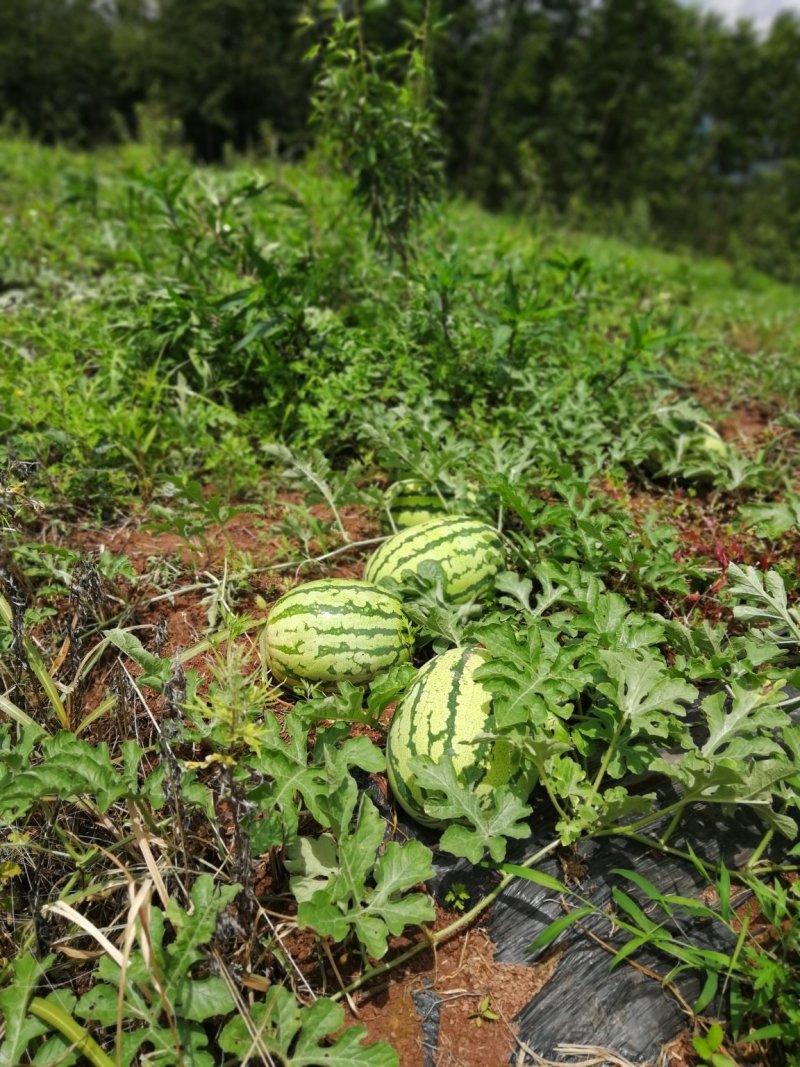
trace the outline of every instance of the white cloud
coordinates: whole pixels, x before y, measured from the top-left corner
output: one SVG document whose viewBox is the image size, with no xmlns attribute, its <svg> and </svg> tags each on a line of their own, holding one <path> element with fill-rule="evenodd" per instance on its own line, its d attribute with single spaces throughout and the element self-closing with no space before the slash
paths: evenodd
<svg viewBox="0 0 800 1067">
<path fill-rule="evenodd" d="M 786 10 L 800 13 L 800 0 L 699 0 L 699 6 L 704 9 L 717 11 L 731 24 L 739 18 L 749 18 L 762 30 L 767 30 L 775 17 L 781 11 Z"/>
</svg>

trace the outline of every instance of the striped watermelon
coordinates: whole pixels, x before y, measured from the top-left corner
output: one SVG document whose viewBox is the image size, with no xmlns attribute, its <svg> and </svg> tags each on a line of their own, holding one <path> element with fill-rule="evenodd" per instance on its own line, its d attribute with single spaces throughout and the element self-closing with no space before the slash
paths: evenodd
<svg viewBox="0 0 800 1067">
<path fill-rule="evenodd" d="M 440 825 L 426 814 L 424 794 L 410 767 L 410 757 L 424 755 L 438 763 L 445 759 L 451 761 L 459 781 L 476 783 L 478 795 L 488 793 L 516 777 L 518 762 L 514 747 L 506 740 L 472 742 L 476 735 L 491 730 L 491 697 L 489 692 L 473 675 L 484 661 L 485 653 L 475 649 L 452 649 L 432 659 L 420 671 L 396 710 L 388 734 L 386 752 L 389 783 L 396 799 L 402 808 L 417 821 L 430 826 Z"/>
<path fill-rule="evenodd" d="M 490 526 L 479 520 L 456 515 L 430 520 L 397 533 L 384 542 L 371 557 L 365 569 L 365 580 L 381 585 L 387 578 L 400 582 L 407 573 L 416 574 L 427 560 L 435 562 L 442 567 L 445 577 L 445 595 L 454 603 L 464 603 L 485 593 L 490 589 L 495 576 L 504 564 L 503 542 L 497 532 Z"/>
<path fill-rule="evenodd" d="M 361 682 L 369 680 L 379 672 L 410 660 L 412 645 L 410 625 L 403 612 L 400 601 L 375 585 L 356 580 L 324 579 L 299 586 L 282 596 L 273 606 L 266 624 L 266 643 L 268 664 L 273 675 L 279 680 L 317 682 L 332 684 L 342 681 Z"/>
<path fill-rule="evenodd" d="M 395 528 L 402 530 L 419 524 L 447 513 L 446 505 L 434 488 L 421 481 L 407 480 L 393 483 L 387 493 L 387 508 Z"/>
</svg>

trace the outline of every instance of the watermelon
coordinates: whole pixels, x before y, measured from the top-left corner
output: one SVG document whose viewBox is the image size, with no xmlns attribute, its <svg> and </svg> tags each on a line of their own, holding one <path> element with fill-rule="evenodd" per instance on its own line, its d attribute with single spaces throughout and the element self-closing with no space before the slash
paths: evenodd
<svg viewBox="0 0 800 1067">
<path fill-rule="evenodd" d="M 406 574 L 417 574 L 425 562 L 432 561 L 441 565 L 445 578 L 444 594 L 454 603 L 464 603 L 489 591 L 495 576 L 504 566 L 503 543 L 498 533 L 490 526 L 479 520 L 455 515 L 430 520 L 397 533 L 385 541 L 370 558 L 365 569 L 365 580 L 381 585 L 389 578 L 401 583 Z"/>
<path fill-rule="evenodd" d="M 433 488 L 420 481 L 404 480 L 393 484 L 388 490 L 386 506 L 395 528 L 401 530 L 414 526 L 447 513 L 446 507 L 441 495 Z"/>
<path fill-rule="evenodd" d="M 273 675 L 279 680 L 294 683 L 300 681 L 333 684 L 341 681 L 358 682 L 368 681 L 379 672 L 410 660 L 412 645 L 411 630 L 399 600 L 374 584 L 356 580 L 324 579 L 300 585 L 282 596 L 273 606 L 266 624 L 266 644 L 268 664 Z"/>
<path fill-rule="evenodd" d="M 418 673 L 394 714 L 387 738 L 386 754 L 389 784 L 399 805 L 418 822 L 432 826 L 441 825 L 426 813 L 425 796 L 410 767 L 410 757 L 425 755 L 437 763 L 445 759 L 451 762 L 461 783 L 474 782 L 479 796 L 519 778 L 517 752 L 508 740 L 501 739 L 472 742 L 476 735 L 491 730 L 491 694 L 473 675 L 486 658 L 482 650 L 452 649 L 432 659 Z"/>
</svg>

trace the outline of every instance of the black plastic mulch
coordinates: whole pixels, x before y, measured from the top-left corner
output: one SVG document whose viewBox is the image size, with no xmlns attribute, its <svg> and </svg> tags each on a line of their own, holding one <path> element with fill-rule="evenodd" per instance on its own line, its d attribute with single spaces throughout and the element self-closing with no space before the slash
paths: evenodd
<svg viewBox="0 0 800 1067">
<path fill-rule="evenodd" d="M 530 944 L 549 923 L 565 913 L 559 894 L 518 877 L 499 896 L 485 922 L 499 961 L 532 964 L 560 945 L 564 953 L 552 978 L 516 1017 L 520 1045 L 510 1060 L 520 1065 L 567 1058 L 559 1046 L 588 1046 L 605 1049 L 637 1065 L 664 1063 L 662 1049 L 691 1023 L 676 997 L 642 967 L 666 977 L 676 961 L 646 948 L 631 957 L 639 967 L 624 962 L 610 970 L 611 953 L 587 935 L 587 930 L 617 951 L 630 937 L 615 930 L 611 912 L 593 916 L 563 932 L 553 945 L 533 953 Z M 603 912 L 610 904 L 612 887 L 618 886 L 635 899 L 653 922 L 666 919 L 629 880 L 613 871 L 629 869 L 646 878 L 662 893 L 697 898 L 709 885 L 693 864 L 620 837 L 582 842 L 574 849 L 565 849 L 538 864 L 537 869 L 569 885 Z M 749 808 L 724 811 L 711 804 L 689 808 L 668 844 L 677 850 L 693 849 L 702 861 L 712 865 L 722 859 L 730 869 L 742 868 L 767 828 Z M 497 872 L 436 852 L 434 863 L 436 874 L 428 887 L 442 905 L 453 883 L 465 884 L 472 904 L 486 894 L 499 879 Z M 684 915 L 668 929 L 692 944 L 730 953 L 736 940 L 722 924 Z M 415 1002 L 423 1027 L 425 1067 L 437 1065 L 438 997 L 431 986 L 416 995 Z M 511 842 L 507 860 L 518 863 L 554 837 L 552 814 L 545 800 L 531 818 L 532 836 L 524 842 Z M 685 972 L 674 984 L 689 1006 L 695 1002 L 702 988 L 702 975 Z M 435 848 L 437 836 L 408 820 L 399 819 L 399 830 Z M 671 783 L 654 788 L 653 782 L 642 784 L 642 792 L 657 792 L 657 806 L 663 809 L 678 796 Z M 777 837 L 765 857 L 781 863 L 790 845 Z M 714 999 L 703 1012 L 707 1017 L 725 1017 L 725 1002 Z"/>
</svg>

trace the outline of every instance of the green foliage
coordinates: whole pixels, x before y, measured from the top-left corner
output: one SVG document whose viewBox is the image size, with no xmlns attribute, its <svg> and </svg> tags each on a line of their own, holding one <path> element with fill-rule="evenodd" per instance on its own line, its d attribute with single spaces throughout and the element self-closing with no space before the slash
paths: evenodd
<svg viewBox="0 0 800 1067">
<path fill-rule="evenodd" d="M 399 700 L 416 674 L 416 669 L 410 664 L 401 664 L 376 676 L 369 686 L 369 693 L 365 700 L 364 687 L 347 682 L 338 683 L 336 693 L 312 697 L 303 704 L 303 713 L 305 718 L 333 721 L 359 722 L 377 725 L 383 711 L 392 703 Z"/>
<path fill-rule="evenodd" d="M 85 0 L 7 0 L 0 16 L 0 123 L 51 143 L 104 144 L 138 134 L 160 149 L 183 139 L 203 161 L 220 161 L 232 152 L 293 155 L 311 147 L 310 118 L 320 141 L 335 146 L 337 159 L 352 173 L 359 199 L 370 212 L 375 236 L 401 255 L 420 210 L 439 185 L 440 157 L 452 188 L 488 203 L 636 242 L 655 238 L 672 247 L 681 242 L 728 258 L 738 278 L 758 269 L 787 280 L 799 280 L 794 249 L 800 233 L 800 152 L 795 82 L 800 43 L 800 21 L 794 12 L 781 13 L 764 34 L 748 21 L 727 25 L 716 14 L 669 0 L 605 0 L 600 5 L 554 0 L 547 7 L 503 0 L 489 10 L 477 0 L 393 0 L 363 8 L 288 0 L 277 6 L 258 0 L 164 0 L 155 7 L 137 0 L 118 0 L 113 11 Z M 513 354 L 518 339 L 512 274 L 505 314 L 497 317 L 492 343 Z M 85 198 L 96 208 L 103 189 L 95 178 L 72 181 L 68 199 Z M 309 64 L 306 35 L 297 30 L 303 22 L 315 32 Z M 443 285 L 441 327 L 447 332 L 447 285 Z"/>
<path fill-rule="evenodd" d="M 749 603 L 739 604 L 734 608 L 734 617 L 745 621 L 766 623 L 766 628 L 758 630 L 758 638 L 792 648 L 800 648 L 800 609 L 788 606 L 786 584 L 778 571 L 768 571 L 763 578 L 753 566 L 742 568 L 733 563 L 728 571 L 732 581 L 730 588 L 731 596 Z"/>
<path fill-rule="evenodd" d="M 0 121 L 27 131 L 49 143 L 67 140 L 85 145 L 113 139 L 122 133 L 123 117 L 132 120 L 132 100 L 126 95 L 113 47 L 114 31 L 110 22 L 101 16 L 90 0 L 66 3 L 61 0 L 10 0 L 0 11 Z"/>
<path fill-rule="evenodd" d="M 779 1039 L 786 1049 L 795 1050 L 800 1042 L 800 982 L 794 962 L 798 949 L 800 904 L 797 893 L 777 877 L 772 879 L 749 879 L 747 885 L 752 889 L 761 910 L 776 932 L 776 938 L 766 951 L 762 951 L 750 940 L 743 947 L 742 961 L 746 969 L 743 981 L 732 997 L 735 1028 L 751 1040 Z M 746 1021 L 751 1026 L 756 1022 L 756 1028 L 748 1033 L 745 1028 Z M 792 856 L 799 854 L 795 845 Z M 754 999 L 748 1004 L 748 994 Z"/>
<path fill-rule="evenodd" d="M 399 1061 L 396 1053 L 386 1041 L 363 1046 L 364 1027 L 350 1027 L 333 1040 L 331 1035 L 340 1031 L 344 1022 L 344 1008 L 322 997 L 308 1007 L 299 1007 L 289 991 L 281 987 L 272 987 L 264 1000 L 255 1006 L 248 1021 L 235 1017 L 225 1027 L 219 1040 L 222 1050 L 241 1058 L 249 1054 L 255 1043 L 268 1054 L 278 1057 L 286 1067 L 347 1067 L 352 1064 L 362 1067 L 398 1067 Z M 253 1032 L 259 1034 L 254 1043 Z"/>
<path fill-rule="evenodd" d="M 797 834 L 800 746 L 796 723 L 799 636 L 796 507 L 797 417 L 780 411 L 797 388 L 795 293 L 757 280 L 738 292 L 723 267 L 490 218 L 473 206 L 445 201 L 409 222 L 407 271 L 373 248 L 350 182 L 291 165 L 194 170 L 176 153 L 131 145 L 91 157 L 9 141 L 2 179 L 11 224 L 0 257 L 3 278 L 0 377 L 0 753 L 0 805 L 5 825 L 0 897 L 13 922 L 0 989 L 10 1061 L 116 1057 L 119 1021 L 121 1061 L 150 1056 L 201 1063 L 250 1056 L 293 1062 L 395 1062 L 387 1047 L 365 1047 L 358 1029 L 341 1033 L 340 990 L 398 965 L 391 938 L 408 937 L 411 955 L 461 930 L 494 899 L 470 900 L 450 926 L 430 931 L 432 850 L 399 834 L 382 784 L 387 717 L 431 652 L 482 645 L 481 681 L 493 694 L 491 728 L 524 767 L 520 782 L 479 798 L 443 764 L 416 768 L 444 828 L 436 847 L 474 863 L 499 864 L 539 826 L 550 829 L 498 883 L 525 876 L 565 895 L 532 866 L 563 843 L 612 837 L 671 852 L 677 828 L 691 844 L 690 803 L 757 813 L 765 829 L 746 872 L 710 872 L 721 906 L 652 898 L 633 870 L 613 894 L 623 936 L 701 974 L 705 993 L 696 1011 L 728 1010 L 739 1041 L 754 1031 L 789 1055 L 797 1045 L 796 893 L 765 850 L 790 849 Z M 507 570 L 476 604 L 452 606 L 435 565 L 401 591 L 416 633 L 415 660 L 365 685 L 296 693 L 274 685 L 266 670 L 262 619 L 288 583 L 331 573 L 357 576 L 377 538 L 388 486 L 408 478 L 432 488 L 448 511 L 489 521 L 505 541 Z M 770 945 L 744 934 L 738 949 L 710 956 L 683 923 L 684 913 L 733 930 L 730 883 L 745 879 L 777 934 Z M 43 947 L 81 937 L 101 946 L 101 961 L 59 953 L 46 984 L 28 956 L 37 935 Z M 407 107 L 409 45 L 398 33 L 391 107 Z M 296 966 L 295 944 L 319 939 L 319 968 Z M 757 424 L 751 437 L 735 434 L 745 401 Z M 581 899 L 549 938 L 590 914 Z M 371 9 L 362 20 L 370 53 L 379 13 Z M 609 116 L 626 146 L 638 127 Z M 343 80 L 360 78 L 357 39 Z M 722 1055 L 713 1033 L 701 1052 Z"/>
<path fill-rule="evenodd" d="M 95 797 L 100 811 L 107 811 L 119 798 L 136 795 L 160 801 L 163 771 L 155 770 L 143 785 L 139 786 L 138 771 L 144 753 L 134 740 L 124 741 L 122 748 L 122 764 L 119 768 L 112 763 L 106 744 L 93 745 L 79 739 L 71 732 L 63 731 L 43 741 L 35 763 L 30 759 L 34 741 L 41 732 L 30 726 L 12 752 L 6 753 L 0 778 L 0 801 L 3 823 L 12 823 L 46 798 L 68 800 L 87 794 Z"/>
<path fill-rule="evenodd" d="M 497 863 L 505 857 L 507 838 L 526 839 L 532 832 L 525 819 L 532 811 L 508 786 L 492 790 L 487 798 L 479 798 L 473 790 L 459 782 L 452 764 L 445 760 L 435 764 L 427 756 L 417 756 L 410 760 L 415 779 L 423 790 L 431 792 L 430 800 L 426 798 L 426 813 L 432 818 L 450 823 L 441 838 L 440 848 L 457 856 L 462 856 L 474 863 L 481 862 L 486 852 Z"/>
<path fill-rule="evenodd" d="M 126 60 L 142 63 L 150 95 L 169 117 L 180 120 L 183 136 L 203 160 L 219 160 L 228 145 L 240 152 L 257 149 L 269 152 L 307 143 L 304 127 L 307 116 L 310 78 L 302 63 L 302 47 L 295 30 L 304 6 L 297 0 L 275 6 L 254 0 L 165 0 L 156 10 L 140 9 L 144 20 L 134 20 L 137 4 L 117 26 L 118 47 L 127 49 Z M 140 36 L 134 38 L 133 29 L 140 29 Z"/>
<path fill-rule="evenodd" d="M 207 956 L 205 947 L 212 939 L 220 915 L 237 894 L 239 885 L 215 886 L 211 875 L 199 875 L 192 888 L 190 912 L 171 904 L 165 912 L 157 908 L 149 909 L 146 929 L 140 928 L 141 947 L 133 951 L 127 960 L 124 977 L 119 963 L 104 955 L 97 972 L 98 981 L 79 1000 L 74 1011 L 80 1017 L 113 1029 L 118 1023 L 120 1008 L 129 1025 L 120 1036 L 121 1063 L 131 1064 L 145 1047 L 158 1054 L 163 1063 L 180 1064 L 188 1051 L 193 1063 L 210 1066 L 215 1060 L 206 1049 L 208 1038 L 202 1023 L 210 1018 L 231 1013 L 234 1003 L 229 988 L 219 976 L 193 977 L 191 970 Z M 176 935 L 170 943 L 164 943 L 167 921 Z"/>
<path fill-rule="evenodd" d="M 212 1064 L 214 1059 L 205 1049 L 208 1039 L 201 1022 L 230 1012 L 235 1006 L 228 987 L 221 977 L 193 975 L 194 967 L 207 958 L 207 944 L 213 939 L 219 916 L 237 894 L 239 886 L 215 886 L 210 874 L 199 875 L 192 889 L 190 911 L 185 911 L 171 902 L 166 911 L 147 907 L 147 923 L 139 926 L 140 947 L 128 955 L 123 977 L 120 958 L 102 957 L 92 988 L 77 1001 L 69 993 L 53 994 L 45 1001 L 30 998 L 54 957 L 37 964 L 29 954 L 16 961 L 14 985 L 0 993 L 0 1006 L 6 1018 L 6 1035 L 0 1050 L 0 1063 L 17 1063 L 32 1040 L 48 1030 L 47 1023 L 62 1030 L 64 1038 L 78 1039 L 78 1048 L 97 1067 L 106 1067 L 113 1062 L 71 1017 L 75 1015 L 113 1030 L 124 1020 L 125 1030 L 119 1031 L 118 1062 L 132 1064 L 145 1045 L 165 1063 L 183 1064 L 187 1051 L 193 1064 Z M 165 944 L 166 920 L 175 936 Z M 43 1046 L 39 1049 L 35 1062 L 42 1062 Z"/>
<path fill-rule="evenodd" d="M 392 840 L 379 855 L 386 828 L 372 801 L 363 796 L 356 809 L 357 792 L 352 778 L 347 778 L 342 795 L 332 794 L 334 836 L 326 835 L 316 838 L 299 838 L 288 853 L 287 868 L 293 872 L 292 889 L 299 903 L 298 923 L 337 943 L 345 941 L 351 931 L 371 957 L 380 959 L 388 951 L 388 935 L 400 935 L 406 926 L 432 922 L 435 917 L 432 901 L 425 894 L 406 892 L 432 876 L 431 851 L 417 841 L 411 840 L 402 846 Z"/>
<path fill-rule="evenodd" d="M 709 904 L 707 894 L 690 897 L 663 892 L 635 870 L 619 869 L 610 872 L 621 881 L 611 887 L 616 945 L 623 938 L 609 965 L 616 968 L 644 948 L 655 951 L 674 964 L 663 980 L 666 986 L 684 972 L 693 971 L 703 979 L 700 994 L 691 1008 L 703 1022 L 703 1030 L 692 1039 L 701 1061 L 719 1067 L 736 1062 L 723 1049 L 727 1035 L 718 1022 L 705 1023 L 710 1013 L 718 1011 L 729 991 L 731 1039 L 750 1043 L 778 1036 L 787 1042 L 785 1047 L 794 1049 L 798 1038 L 797 975 L 786 963 L 796 947 L 798 897 L 777 880 L 760 879 L 749 872 L 731 872 L 722 864 L 714 876 L 692 855 L 698 873 L 713 893 Z M 506 864 L 502 869 L 571 898 L 569 910 L 542 929 L 530 949 L 540 952 L 576 923 L 608 914 L 565 885 L 538 871 Z M 749 915 L 740 916 L 735 909 L 752 891 L 763 914 L 774 927 L 777 936 L 768 944 L 759 943 L 758 929 L 751 929 Z M 707 939 L 694 941 L 691 931 L 693 924 L 717 927 L 724 935 L 710 948 Z M 769 1021 L 755 1029 L 743 1029 L 746 1011 L 751 1022 Z"/>
<path fill-rule="evenodd" d="M 790 494 L 785 501 L 752 505 L 742 509 L 742 514 L 748 526 L 755 527 L 761 535 L 775 539 L 780 537 L 800 525 L 800 497 Z"/>
<path fill-rule="evenodd" d="M 263 465 L 284 462 L 297 482 L 320 476 L 340 504 L 365 498 L 357 465 L 350 485 L 337 472 L 356 451 L 377 457 L 388 474 L 441 484 L 451 510 L 480 514 L 491 521 L 526 498 L 524 518 L 538 550 L 579 551 L 600 577 L 615 569 L 642 586 L 687 588 L 671 563 L 678 545 L 662 523 L 633 531 L 628 513 L 591 491 L 607 470 L 696 487 L 747 488 L 757 480 L 761 493 L 773 493 L 771 466 L 744 460 L 734 447 L 706 449 L 710 413 L 676 392 L 675 375 L 704 360 L 701 340 L 674 325 L 679 293 L 642 318 L 641 306 L 657 300 L 661 282 L 641 269 L 557 253 L 518 230 L 510 263 L 504 241 L 472 212 L 451 206 L 419 239 L 412 278 L 403 279 L 365 249 L 343 185 L 318 181 L 308 171 L 190 175 L 185 162 L 170 156 L 151 168 L 146 153 L 131 149 L 120 163 L 64 156 L 52 169 L 35 150 L 17 145 L 6 164 L 13 197 L 11 239 L 3 251 L 3 273 L 25 287 L 3 323 L 8 373 L 0 378 L 0 457 L 17 463 L 31 508 L 59 508 L 62 514 L 114 515 L 134 496 L 152 501 L 157 528 L 178 530 L 201 544 L 211 526 L 232 516 L 232 495 L 259 494 Z M 31 251 L 57 221 L 59 236 L 45 265 Z M 70 188 L 94 179 L 97 198 L 77 197 L 58 210 Z M 764 367 L 758 373 L 735 371 L 741 389 L 762 390 Z M 463 225 L 476 234 L 472 255 L 459 254 L 456 233 Z M 302 519 L 309 543 L 324 530 L 323 519 Z M 571 526 L 581 537 L 579 549 L 559 542 Z M 216 481 L 216 494 L 198 496 L 192 484 Z M 559 499 L 544 502 L 541 486 L 550 487 Z M 291 446 L 291 456 L 261 448 Z M 55 298 L 65 284 L 75 299 Z M 342 212 L 334 228 L 325 212 Z M 43 358 L 27 358 L 32 343 Z"/>
<path fill-rule="evenodd" d="M 723 1028 L 717 1023 L 713 1023 L 709 1029 L 707 1034 L 694 1036 L 692 1041 L 695 1051 L 704 1063 L 710 1064 L 714 1067 L 732 1067 L 734 1061 L 726 1053 L 718 1051 L 723 1045 Z"/>
<path fill-rule="evenodd" d="M 28 1015 L 28 1007 L 45 968 L 53 962 L 53 955 L 48 956 L 39 963 L 30 953 L 19 956 L 13 963 L 13 982 L 0 992 L 0 1010 L 3 1014 L 5 1029 L 0 1051 L 0 1064 L 4 1067 L 13 1067 L 22 1062 L 22 1058 L 32 1040 L 46 1032 L 47 1026 L 39 1020 Z"/>
<path fill-rule="evenodd" d="M 250 762 L 263 780 L 248 793 L 248 800 L 257 806 L 257 813 L 247 823 L 252 848 L 255 853 L 283 845 L 290 845 L 297 835 L 299 820 L 303 808 L 297 801 L 298 796 L 322 827 L 327 827 L 343 818 L 340 809 L 333 806 L 339 790 L 349 797 L 355 787 L 349 769 L 354 766 L 370 772 L 382 770 L 385 764 L 382 753 L 364 737 L 345 739 L 339 747 L 334 748 L 336 741 L 347 735 L 347 725 L 318 732 L 315 749 L 315 758 L 309 762 L 307 748 L 307 725 L 293 719 L 288 727 L 289 745 L 284 743 L 276 726 L 270 726 L 271 744 Z"/>
<path fill-rule="evenodd" d="M 452 909 L 458 911 L 463 911 L 466 904 L 469 900 L 469 893 L 464 883 L 460 882 L 453 882 L 445 895 L 444 900 L 447 905 Z"/>
<path fill-rule="evenodd" d="M 430 26 L 427 18 L 412 45 L 383 53 L 369 50 L 359 16 L 349 21 L 340 14 L 321 46 L 314 46 L 307 57 L 321 60 L 312 101 L 312 120 L 326 147 L 347 174 L 353 175 L 355 199 L 368 211 L 371 222 L 370 233 L 378 246 L 384 246 L 407 262 L 409 241 L 425 207 L 432 203 L 439 190 L 441 148 L 434 123 L 428 57 Z"/>
</svg>

